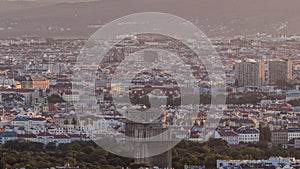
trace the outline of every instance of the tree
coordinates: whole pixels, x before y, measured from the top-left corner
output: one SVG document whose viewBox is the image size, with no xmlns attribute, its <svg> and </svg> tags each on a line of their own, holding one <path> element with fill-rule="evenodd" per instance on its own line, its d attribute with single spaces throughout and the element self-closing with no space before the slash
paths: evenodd
<svg viewBox="0 0 300 169">
<path fill-rule="evenodd" d="M 130 98 L 130 100 L 131 104 L 136 105 L 142 105 L 146 107 L 146 108 L 150 108 L 151 106 L 151 105 L 148 95 L 140 96 L 140 97 L 135 95 L 134 96 Z"/>
<path fill-rule="evenodd" d="M 209 155 L 205 157 L 204 162 L 205 168 L 216 168 L 216 161 L 219 160 L 231 160 L 232 158 L 226 155 L 214 154 L 209 154 Z"/>
<path fill-rule="evenodd" d="M 46 149 L 49 151 L 55 151 L 56 149 L 56 144 L 53 142 L 51 142 L 46 145 Z"/>
<path fill-rule="evenodd" d="M 48 102 L 51 103 L 55 103 L 53 104 L 65 102 L 62 97 L 57 94 L 52 94 L 52 95 L 48 97 Z"/>
<path fill-rule="evenodd" d="M 248 146 L 252 146 L 257 148 L 264 149 L 268 147 L 269 147 L 269 142 L 267 141 L 258 141 L 258 142 L 251 144 Z"/>
<path fill-rule="evenodd" d="M 131 163 L 129 166 L 129 168 L 134 169 L 139 169 L 145 167 L 150 167 L 150 164 L 144 163 L 143 164 L 139 163 Z"/>
<path fill-rule="evenodd" d="M 295 139 L 294 138 L 290 140 L 289 139 L 288 144 L 294 144 L 295 143 Z"/>
<path fill-rule="evenodd" d="M 113 159 L 109 159 L 108 162 L 110 165 L 117 166 L 124 166 L 125 165 L 120 158 L 111 158 Z"/>
<path fill-rule="evenodd" d="M 179 165 L 175 168 L 184 168 L 185 165 L 193 165 L 197 166 L 195 165 L 200 165 L 200 163 L 196 156 L 190 153 L 186 153 L 184 157 L 180 159 L 177 165 Z"/>
<path fill-rule="evenodd" d="M 265 127 L 262 126 L 262 124 L 259 125 L 260 137 L 260 141 L 265 141 L 270 142 L 271 140 L 271 131 L 269 126 L 268 125 Z"/>
<path fill-rule="evenodd" d="M 181 99 L 179 98 L 174 98 L 174 96 L 173 95 L 169 95 L 167 99 L 167 105 L 170 106 L 180 106 L 181 104 Z"/>
<path fill-rule="evenodd" d="M 276 83 L 277 86 L 281 88 L 288 89 L 290 89 L 294 86 L 287 81 L 285 80 L 278 80 Z"/>
<path fill-rule="evenodd" d="M 257 93 L 247 93 L 242 97 L 237 98 L 233 97 L 227 97 L 226 100 L 226 104 L 257 104 L 262 100 L 263 96 L 261 94 Z"/>
<path fill-rule="evenodd" d="M 8 154 L 3 157 L 2 157 L 5 162 L 6 163 L 12 166 L 13 165 L 17 162 L 17 161 L 16 157 L 17 158 L 14 154 L 10 153 L 12 154 Z"/>
<path fill-rule="evenodd" d="M 65 160 L 64 161 L 70 165 L 71 166 L 75 166 L 77 164 L 77 160 L 75 158 L 71 157 L 67 157 L 63 159 Z"/>
<path fill-rule="evenodd" d="M 69 120 L 67 119 L 65 119 L 64 122 L 64 124 L 68 125 L 69 124 Z"/>
<path fill-rule="evenodd" d="M 72 122 L 71 123 L 72 125 L 76 125 L 77 124 L 77 120 L 74 118 L 72 118 Z"/>
<path fill-rule="evenodd" d="M 235 79 L 234 85 L 235 87 L 239 87 L 239 85 L 237 84 L 239 84 L 237 79 Z"/>
<path fill-rule="evenodd" d="M 201 94 L 200 97 L 200 103 L 203 104 L 211 104 L 211 95 L 207 94 Z"/>
<path fill-rule="evenodd" d="M 29 168 L 49 168 L 57 166 L 63 166 L 68 163 L 73 166 L 79 166 L 80 168 L 111 169 L 119 168 L 127 166 L 131 166 L 131 168 L 139 168 L 142 166 L 149 166 L 149 164 L 139 164 L 133 163 L 134 159 L 117 156 L 106 151 L 92 141 L 78 141 L 65 144 L 61 144 L 55 148 L 55 145 L 51 143 L 45 146 L 41 143 L 27 142 L 23 140 L 7 141 L 5 144 L 0 146 L 0 154 L 2 155 L 0 161 L 0 168 L 18 168 L 22 167 Z M 262 159 L 266 159 L 272 156 L 279 156 L 286 157 L 291 156 L 300 159 L 300 150 L 292 147 L 284 150 L 280 147 L 274 147 L 270 148 L 267 146 L 268 142 L 262 141 L 252 144 L 248 144 L 248 147 L 240 148 L 228 147 L 225 141 L 218 139 L 210 139 L 210 142 L 201 143 L 182 140 L 172 151 L 173 155 L 172 164 L 174 168 L 182 168 L 186 165 L 205 165 L 205 168 L 216 168 L 216 160 L 224 160 L 237 159 L 241 160 Z"/>
<path fill-rule="evenodd" d="M 212 138 L 210 140 L 209 138 L 208 145 L 210 147 L 228 147 L 228 144 L 225 140 Z"/>
</svg>

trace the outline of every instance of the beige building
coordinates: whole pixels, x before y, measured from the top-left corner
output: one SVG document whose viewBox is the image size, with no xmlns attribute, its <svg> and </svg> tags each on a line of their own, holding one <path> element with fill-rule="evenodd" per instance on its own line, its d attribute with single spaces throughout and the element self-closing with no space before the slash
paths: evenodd
<svg viewBox="0 0 300 169">
<path fill-rule="evenodd" d="M 49 80 L 47 78 L 43 77 L 31 77 L 32 83 L 32 88 L 39 89 L 48 89 L 49 87 Z"/>
<path fill-rule="evenodd" d="M 278 81 L 283 80 L 287 81 L 292 79 L 292 62 L 289 60 L 285 60 L 287 61 L 280 60 L 282 61 L 269 61 L 268 66 L 269 66 L 268 73 L 268 84 L 270 84 L 272 85 L 277 83 Z"/>
<path fill-rule="evenodd" d="M 237 79 L 238 86 L 257 86 L 264 85 L 264 62 L 262 61 L 247 61 L 243 62 L 237 62 L 235 65 L 236 81 Z"/>
<path fill-rule="evenodd" d="M 284 129 L 275 129 L 277 130 L 273 130 L 271 133 L 271 140 L 272 144 L 277 145 L 284 144 L 288 143 L 288 131 Z"/>
</svg>

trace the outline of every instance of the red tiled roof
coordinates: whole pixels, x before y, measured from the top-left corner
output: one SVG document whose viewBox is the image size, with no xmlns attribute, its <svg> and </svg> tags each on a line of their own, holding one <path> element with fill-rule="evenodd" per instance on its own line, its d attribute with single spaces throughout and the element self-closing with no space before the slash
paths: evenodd
<svg viewBox="0 0 300 169">
<path fill-rule="evenodd" d="M 72 138 L 79 138 L 84 137 L 84 135 L 76 134 L 70 134 L 68 135 Z"/>
<path fill-rule="evenodd" d="M 54 138 L 57 139 L 66 139 L 71 138 L 69 136 L 65 135 L 54 135 Z"/>
<path fill-rule="evenodd" d="M 31 117 L 33 118 L 29 118 L 29 120 L 34 121 L 45 121 L 46 119 L 42 117 Z"/>
<path fill-rule="evenodd" d="M 47 132 L 42 132 L 37 135 L 38 136 L 53 136 L 53 135 Z"/>
<path fill-rule="evenodd" d="M 33 134 L 18 134 L 18 138 L 36 138 L 37 136 Z"/>
<path fill-rule="evenodd" d="M 11 92 L 9 91 L 18 92 L 34 92 L 34 89 L 0 89 L 1 93 L 3 91 Z"/>
</svg>

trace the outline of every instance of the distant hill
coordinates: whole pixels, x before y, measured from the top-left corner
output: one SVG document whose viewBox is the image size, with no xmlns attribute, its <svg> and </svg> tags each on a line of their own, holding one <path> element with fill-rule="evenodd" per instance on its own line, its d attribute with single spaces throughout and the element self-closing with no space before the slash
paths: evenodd
<svg viewBox="0 0 300 169">
<path fill-rule="evenodd" d="M 227 36 L 257 34 L 257 32 L 273 34 L 300 34 L 300 12 L 299 8 L 300 4 L 300 0 L 197 0 L 108 0 L 88 1 L 82 2 L 79 0 L 68 0 L 68 2 L 62 2 L 58 0 L 53 1 L 47 0 L 23 1 L 12 1 L 2 0 L 0 3 L 0 38 L 33 35 L 52 37 L 88 38 L 93 33 L 97 30 L 97 26 L 107 23 L 122 16 L 138 12 L 164 12 L 174 14 L 190 20 L 198 26 L 209 36 Z"/>
</svg>

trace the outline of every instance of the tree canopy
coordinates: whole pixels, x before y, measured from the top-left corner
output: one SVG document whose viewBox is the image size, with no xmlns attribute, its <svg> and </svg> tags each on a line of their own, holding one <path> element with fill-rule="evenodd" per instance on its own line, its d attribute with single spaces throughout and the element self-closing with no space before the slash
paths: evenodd
<svg viewBox="0 0 300 169">
<path fill-rule="evenodd" d="M 18 168 L 22 167 L 31 168 L 48 168 L 58 166 L 63 166 L 67 164 L 71 166 L 78 166 L 82 169 L 119 169 L 123 167 L 129 166 L 133 168 L 139 168 L 140 164 L 134 163 L 134 159 L 121 157 L 107 152 L 92 141 L 82 142 L 84 141 L 78 141 L 57 146 L 53 143 L 46 144 L 29 142 L 22 140 L 16 140 L 14 141 L 9 141 L 0 147 L 0 154 L 2 154 L 0 161 L 0 168 Z M 187 141 L 181 141 L 176 147 L 172 149 L 172 164 L 175 169 L 182 169 L 186 165 L 201 165 L 207 168 L 216 168 L 216 159 L 238 159 L 242 160 L 251 159 L 266 159 L 272 156 L 279 156 L 286 157 L 291 156 L 300 159 L 300 150 L 293 148 L 283 149 L 280 147 L 269 147 L 267 141 L 260 141 L 256 143 L 248 144 L 235 148 L 228 146 L 226 141 L 219 139 L 211 139 L 207 142 L 202 143 Z M 261 127 L 267 131 L 267 127 Z M 143 164 L 143 166 L 147 166 L 149 164 Z M 268 140 L 268 138 L 263 139 Z"/>
</svg>

